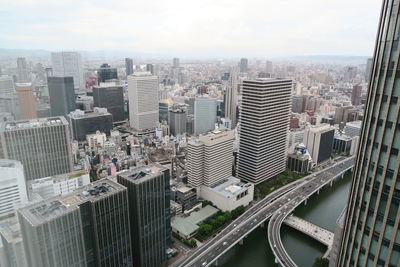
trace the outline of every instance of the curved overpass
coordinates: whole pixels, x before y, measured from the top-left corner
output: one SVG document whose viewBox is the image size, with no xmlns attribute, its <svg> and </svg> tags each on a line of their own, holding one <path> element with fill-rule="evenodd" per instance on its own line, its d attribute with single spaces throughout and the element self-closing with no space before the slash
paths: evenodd
<svg viewBox="0 0 400 267">
<path fill-rule="evenodd" d="M 280 235 L 280 231 L 282 224 L 286 218 L 288 216 L 293 212 L 295 208 L 327 184 L 332 182 L 336 178 L 353 167 L 354 163 L 354 158 L 352 157 L 339 162 L 320 172 L 312 175 L 312 179 L 298 186 L 293 190 L 284 195 L 288 201 L 281 207 L 273 213 L 268 228 L 268 237 L 269 243 L 278 263 L 283 266 L 293 267 L 297 266 L 287 253 L 282 243 Z"/>
</svg>

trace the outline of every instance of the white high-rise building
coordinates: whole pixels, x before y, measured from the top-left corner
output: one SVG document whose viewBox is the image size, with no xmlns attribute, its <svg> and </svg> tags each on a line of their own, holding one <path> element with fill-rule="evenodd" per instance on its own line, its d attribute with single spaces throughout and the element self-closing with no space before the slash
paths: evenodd
<svg viewBox="0 0 400 267">
<path fill-rule="evenodd" d="M 1 159 L 0 162 L 0 218 L 13 214 L 16 209 L 28 201 L 25 178 L 22 164 L 18 161 L 13 160 Z"/>
<path fill-rule="evenodd" d="M 53 72 L 53 76 L 72 76 L 74 81 L 74 89 L 84 89 L 85 87 L 83 70 L 81 57 L 80 53 L 76 52 L 55 52 L 51 54 L 51 59 Z"/>
<path fill-rule="evenodd" d="M 26 60 L 25 58 L 21 57 L 19 58 L 17 58 L 17 69 L 18 75 L 17 77 L 19 82 L 28 82 L 30 81 L 28 71 Z"/>
<path fill-rule="evenodd" d="M 217 100 L 213 98 L 207 97 L 197 97 L 194 102 L 194 134 L 198 135 L 207 133 L 215 128 L 217 109 Z"/>
<path fill-rule="evenodd" d="M 361 136 L 360 135 L 362 125 L 362 121 L 354 121 L 352 122 L 347 122 L 345 128 L 344 127 L 345 133 L 345 134 L 351 137 Z"/>
<path fill-rule="evenodd" d="M 187 156 L 188 182 L 191 186 L 198 188 L 203 185 L 208 186 L 212 186 L 220 182 L 225 179 L 229 178 L 232 174 L 233 149 L 234 131 L 230 130 L 221 130 L 223 131 L 216 130 L 205 135 L 201 135 L 197 138 L 194 138 L 189 141 L 187 147 L 188 151 Z"/>
<path fill-rule="evenodd" d="M 239 122 L 239 141 L 238 168 L 237 170 L 238 178 L 255 183 L 259 183 L 267 180 L 279 174 L 285 170 L 286 166 L 286 152 L 288 139 L 289 117 L 291 106 L 291 99 L 292 81 L 288 79 L 266 79 L 246 80 L 243 81 L 242 92 L 242 101 Z"/>
<path fill-rule="evenodd" d="M 158 77 L 153 75 L 149 72 L 136 72 L 128 77 L 128 86 L 129 108 L 129 114 L 130 126 L 135 129 L 140 130 L 151 129 L 156 127 L 159 119 L 158 89 Z"/>
</svg>

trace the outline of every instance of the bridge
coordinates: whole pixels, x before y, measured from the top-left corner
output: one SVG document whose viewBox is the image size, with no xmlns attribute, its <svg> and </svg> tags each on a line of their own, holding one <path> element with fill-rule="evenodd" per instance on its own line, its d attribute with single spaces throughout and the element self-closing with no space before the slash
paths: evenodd
<svg viewBox="0 0 400 267">
<path fill-rule="evenodd" d="M 324 256 L 324 258 L 328 256 L 332 247 L 334 238 L 334 233 L 333 233 L 328 230 L 300 218 L 293 215 L 289 215 L 284 221 L 285 224 L 307 235 L 323 244 L 328 247 L 327 251 Z"/>
<path fill-rule="evenodd" d="M 332 182 L 335 178 L 341 175 L 354 165 L 354 158 L 346 158 L 325 169 L 312 174 L 289 184 L 273 192 L 246 210 L 247 211 L 231 223 L 217 235 L 180 262 L 172 265 L 181 267 L 185 266 L 204 267 L 217 262 L 218 258 L 225 253 L 235 245 L 240 242 L 257 227 L 263 226 L 266 221 L 277 214 L 287 212 L 282 209 L 289 203 L 294 203 L 299 204 L 316 192 L 325 185 Z M 268 235 L 270 238 L 270 227 L 268 227 Z M 281 222 L 282 223 L 287 216 L 285 216 Z M 277 232 L 280 240 L 279 231 Z M 276 233 L 274 228 L 272 232 Z M 269 241 L 274 252 L 271 242 Z M 297 192 L 294 194 L 291 192 Z M 278 241 L 278 238 L 274 243 Z M 298 197 L 303 196 L 303 198 Z"/>
<path fill-rule="evenodd" d="M 332 182 L 336 178 L 344 175 L 344 173 L 352 168 L 354 164 L 354 158 L 350 158 L 337 163 L 321 172 L 311 180 L 297 187 L 285 195 L 289 200 L 281 207 L 273 213 L 268 226 L 268 239 L 272 250 L 276 258 L 276 262 L 282 266 L 295 267 L 297 266 L 287 253 L 282 243 L 280 233 L 281 225 L 289 215 L 293 212 L 296 207 L 307 200 L 312 195 L 319 192 L 322 187 Z"/>
</svg>

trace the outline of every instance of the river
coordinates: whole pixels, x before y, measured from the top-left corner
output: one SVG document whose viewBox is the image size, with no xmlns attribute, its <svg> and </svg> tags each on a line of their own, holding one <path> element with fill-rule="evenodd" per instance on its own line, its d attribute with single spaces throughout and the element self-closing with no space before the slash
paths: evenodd
<svg viewBox="0 0 400 267">
<path fill-rule="evenodd" d="M 346 175 L 344 179 L 337 179 L 334 183 L 332 188 L 328 186 L 321 190 L 319 195 L 316 194 L 309 199 L 307 205 L 302 205 L 297 208 L 294 213 L 295 215 L 334 232 L 336 225 L 336 221 L 345 206 L 351 184 L 351 179 L 350 175 Z M 272 267 L 277 266 L 274 261 L 274 256 L 266 238 L 266 228 L 256 228 L 244 241 L 244 245 L 237 245 L 219 259 L 219 266 L 226 267 Z M 318 242 L 303 234 L 284 225 L 281 230 L 282 241 L 288 253 L 299 267 L 311 267 L 316 257 L 320 257 L 325 253 L 326 247 Z"/>
</svg>

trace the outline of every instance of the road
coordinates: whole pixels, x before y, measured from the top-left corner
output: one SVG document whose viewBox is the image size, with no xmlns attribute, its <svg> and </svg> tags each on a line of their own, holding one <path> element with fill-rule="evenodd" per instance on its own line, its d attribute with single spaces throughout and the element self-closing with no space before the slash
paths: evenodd
<svg viewBox="0 0 400 267">
<path fill-rule="evenodd" d="M 244 213 L 225 228 L 216 236 L 210 240 L 201 247 L 196 250 L 188 257 L 179 263 L 172 265 L 181 267 L 186 266 L 203 267 L 208 266 L 212 263 L 256 228 L 278 212 L 280 212 L 280 209 L 289 203 L 295 203 L 301 200 L 301 195 L 297 196 L 291 193 L 295 190 L 298 194 L 299 192 L 308 195 L 311 191 L 313 182 L 319 185 L 318 180 L 328 179 L 330 175 L 340 172 L 341 163 L 337 163 L 332 166 L 320 171 L 307 176 L 283 187 L 273 192 L 260 201 L 255 204 Z M 352 165 L 354 160 L 348 158 L 339 162 L 348 162 Z"/>
<path fill-rule="evenodd" d="M 268 239 L 272 250 L 277 260 L 282 266 L 295 267 L 297 266 L 287 253 L 283 246 L 280 235 L 281 226 L 286 217 L 292 213 L 295 208 L 324 186 L 329 183 L 336 177 L 339 176 L 354 165 L 354 158 L 348 158 L 332 166 L 317 174 L 313 174 L 313 178 L 289 192 L 284 197 L 288 200 L 285 204 L 274 212 L 270 220 L 268 227 Z"/>
</svg>

